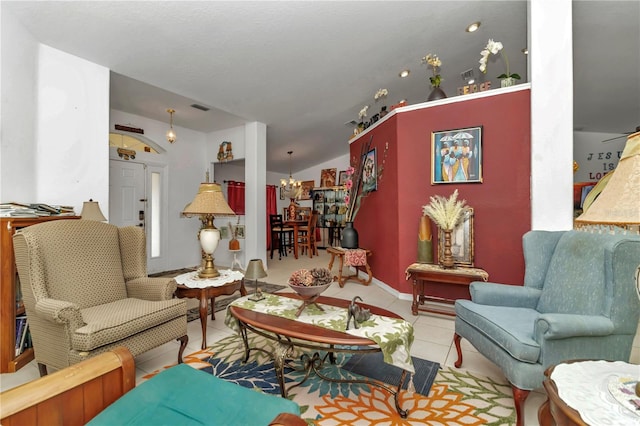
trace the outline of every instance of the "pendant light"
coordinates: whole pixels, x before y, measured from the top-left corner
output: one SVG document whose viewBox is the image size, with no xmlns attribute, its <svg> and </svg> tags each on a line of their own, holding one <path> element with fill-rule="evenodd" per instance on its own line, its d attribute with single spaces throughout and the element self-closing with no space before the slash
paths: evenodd
<svg viewBox="0 0 640 426">
<path fill-rule="evenodd" d="M 167 109 L 167 111 L 170 115 L 170 128 L 166 133 L 166 137 L 169 143 L 174 143 L 176 139 L 176 134 L 173 128 L 173 113 L 176 111 L 173 109 Z"/>
</svg>

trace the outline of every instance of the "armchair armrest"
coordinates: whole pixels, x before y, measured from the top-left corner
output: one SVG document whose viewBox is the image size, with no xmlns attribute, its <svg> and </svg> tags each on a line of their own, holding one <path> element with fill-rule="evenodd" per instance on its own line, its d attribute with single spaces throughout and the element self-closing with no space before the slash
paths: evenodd
<svg viewBox="0 0 640 426">
<path fill-rule="evenodd" d="M 614 324 L 609 318 L 602 316 L 553 313 L 546 313 L 539 316 L 534 325 L 534 333 L 536 341 L 565 339 L 573 337 L 591 337 L 606 336 L 612 334 L 614 330 Z"/>
<path fill-rule="evenodd" d="M 78 305 L 70 302 L 47 298 L 36 301 L 35 307 L 36 314 L 40 317 L 49 321 L 68 326 L 70 330 L 75 330 L 86 325 L 83 319 Z"/>
<path fill-rule="evenodd" d="M 472 300 L 476 303 L 486 305 L 520 307 L 535 309 L 542 291 L 529 287 L 519 286 L 477 281 L 470 284 L 470 292 Z"/>
<path fill-rule="evenodd" d="M 131 280 L 126 283 L 128 297 L 156 301 L 172 299 L 176 289 L 177 283 L 173 278 L 153 277 L 144 277 L 142 278 L 136 278 Z"/>
</svg>

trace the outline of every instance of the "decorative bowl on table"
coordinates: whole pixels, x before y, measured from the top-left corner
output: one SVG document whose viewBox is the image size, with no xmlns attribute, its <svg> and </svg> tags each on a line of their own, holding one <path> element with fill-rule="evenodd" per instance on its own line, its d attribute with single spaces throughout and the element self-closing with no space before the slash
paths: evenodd
<svg viewBox="0 0 640 426">
<path fill-rule="evenodd" d="M 330 270 L 326 268 L 314 268 L 310 270 L 302 269 L 293 272 L 288 281 L 289 286 L 303 299 L 303 303 L 297 311 L 296 316 L 299 316 L 304 309 L 308 306 L 315 303 L 316 298 L 329 287 L 333 281 L 333 277 Z M 316 307 L 323 311 L 322 307 L 316 304 Z"/>
</svg>

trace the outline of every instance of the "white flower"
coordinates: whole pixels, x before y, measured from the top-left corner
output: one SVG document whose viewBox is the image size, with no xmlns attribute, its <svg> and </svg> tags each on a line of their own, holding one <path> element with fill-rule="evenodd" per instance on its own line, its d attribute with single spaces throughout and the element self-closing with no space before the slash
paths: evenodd
<svg viewBox="0 0 640 426">
<path fill-rule="evenodd" d="M 481 51 L 481 57 L 479 61 L 480 64 L 479 69 L 482 73 L 486 73 L 487 71 L 488 56 L 491 54 L 497 55 L 503 48 L 503 44 L 492 39 L 489 39 L 487 44 L 485 48 Z M 509 64 L 508 59 L 506 53 L 502 52 L 501 56 L 502 56 L 506 66 L 506 73 L 502 74 L 498 76 L 499 79 L 506 78 L 513 78 L 519 80 L 521 77 L 516 73 L 510 73 L 509 68 Z"/>
<path fill-rule="evenodd" d="M 362 121 L 362 119 L 367 116 L 367 111 L 369 107 L 370 106 L 366 105 L 360 110 L 359 115 L 359 117 Z"/>
<path fill-rule="evenodd" d="M 387 89 L 379 89 L 374 96 L 374 98 L 376 101 L 388 95 L 388 93 Z"/>
</svg>

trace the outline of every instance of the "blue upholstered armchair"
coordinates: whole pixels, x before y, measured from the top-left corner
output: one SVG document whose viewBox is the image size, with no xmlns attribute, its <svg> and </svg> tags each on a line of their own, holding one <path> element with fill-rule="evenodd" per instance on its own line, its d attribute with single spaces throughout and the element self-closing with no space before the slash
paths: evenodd
<svg viewBox="0 0 640 426">
<path fill-rule="evenodd" d="M 463 336 L 481 353 L 500 367 L 511 384 L 516 405 L 517 425 L 524 425 L 524 402 L 530 391 L 542 387 L 544 369 L 569 359 L 595 359 L 628 361 L 640 314 L 640 303 L 634 289 L 634 273 L 640 262 L 640 236 L 589 233 L 581 231 L 529 231 L 523 238 L 525 265 L 524 286 L 517 286 L 478 282 L 472 283 L 470 289 L 472 300 L 456 300 L 455 340 L 458 356 L 455 366 L 462 366 L 460 340 Z"/>
</svg>

